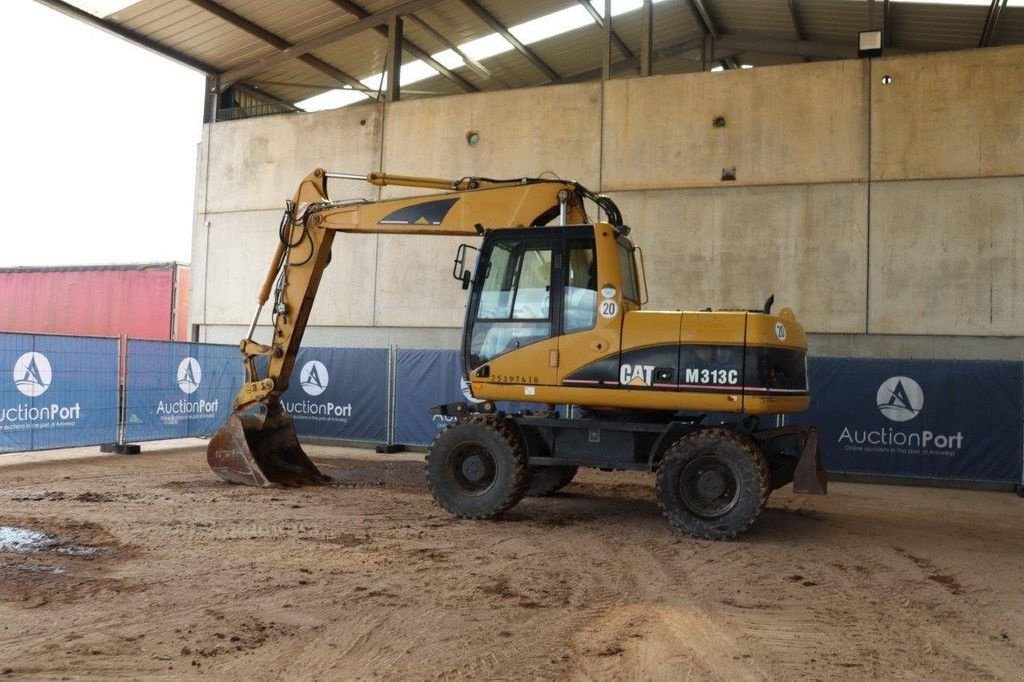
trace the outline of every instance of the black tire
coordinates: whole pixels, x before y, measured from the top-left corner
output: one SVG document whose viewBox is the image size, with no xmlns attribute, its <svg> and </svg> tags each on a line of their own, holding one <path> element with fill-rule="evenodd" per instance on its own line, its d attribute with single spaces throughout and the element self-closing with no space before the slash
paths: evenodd
<svg viewBox="0 0 1024 682">
<path fill-rule="evenodd" d="M 487 519 L 496 517 L 517 504 L 524 496 L 529 485 L 527 458 L 514 427 L 507 421 L 490 416 L 480 416 L 458 421 L 439 433 L 431 445 L 426 457 L 427 481 L 432 496 L 445 509 L 458 517 L 470 519 Z"/>
<path fill-rule="evenodd" d="M 541 466 L 529 468 L 530 480 L 527 496 L 536 497 L 549 495 L 562 489 L 572 481 L 578 470 L 577 466 Z"/>
<path fill-rule="evenodd" d="M 765 459 L 756 444 L 747 437 L 728 429 L 708 428 L 682 437 L 669 448 L 660 464 L 656 479 L 656 493 L 663 513 L 675 530 L 703 539 L 720 540 L 731 539 L 751 526 L 763 509 L 771 488 L 769 471 Z"/>
</svg>

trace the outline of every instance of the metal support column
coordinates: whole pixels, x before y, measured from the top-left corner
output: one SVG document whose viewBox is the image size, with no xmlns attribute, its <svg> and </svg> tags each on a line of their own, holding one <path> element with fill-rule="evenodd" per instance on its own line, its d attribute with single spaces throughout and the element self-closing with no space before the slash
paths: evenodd
<svg viewBox="0 0 1024 682">
<path fill-rule="evenodd" d="M 651 76 L 653 67 L 653 0 L 643 0 L 641 19 L 641 41 L 640 64 L 640 76 Z"/>
<path fill-rule="evenodd" d="M 400 98 L 403 34 L 403 23 L 402 18 L 396 15 L 389 18 L 388 27 L 389 47 L 387 65 L 387 101 L 396 103 Z"/>
<path fill-rule="evenodd" d="M 219 78 L 215 75 L 208 75 L 205 80 L 203 123 L 210 123 L 216 122 L 219 96 Z"/>
<path fill-rule="evenodd" d="M 611 0 L 604 0 L 604 14 L 603 21 L 604 39 L 602 57 L 602 80 L 608 80 L 611 78 L 611 66 L 612 62 L 611 57 L 612 33 L 611 14 Z"/>
</svg>

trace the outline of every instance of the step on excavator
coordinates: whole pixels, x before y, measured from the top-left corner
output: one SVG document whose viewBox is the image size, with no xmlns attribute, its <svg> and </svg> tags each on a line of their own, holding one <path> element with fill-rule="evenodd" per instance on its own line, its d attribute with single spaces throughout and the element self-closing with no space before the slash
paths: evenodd
<svg viewBox="0 0 1024 682">
<path fill-rule="evenodd" d="M 487 519 L 501 515 L 527 495 L 550 494 L 569 484 L 579 467 L 655 472 L 657 500 L 669 522 L 677 531 L 705 539 L 729 539 L 748 529 L 759 516 L 771 491 L 792 482 L 795 492 L 825 495 L 827 486 L 816 427 L 785 424 L 788 417 L 809 407 L 805 332 L 788 307 L 772 313 L 773 296 L 757 310 L 644 311 L 647 294 L 641 253 L 614 202 L 574 182 L 542 178 L 496 179 L 473 177 L 451 180 L 390 175 L 337 173 L 317 169 L 304 179 L 283 213 L 277 247 L 259 295 L 257 309 L 241 348 L 246 376 L 226 423 L 209 442 L 208 461 L 214 472 L 229 482 L 259 486 L 291 486 L 329 482 L 302 450 L 290 416 L 281 404 L 336 233 L 459 235 L 473 241 L 458 247 L 451 274 L 468 293 L 462 343 L 464 401 L 433 407 L 433 413 L 456 418 L 434 438 L 426 458 L 427 484 L 438 505 L 460 518 Z M 374 201 L 329 199 L 327 184 L 331 179 L 430 189 L 440 193 Z M 265 345 L 253 339 L 262 309 L 272 296 L 273 337 Z M 498 400 L 537 404 L 537 409 L 512 412 L 499 409 Z M 586 207 L 596 208 L 597 222 L 589 219 Z"/>
</svg>

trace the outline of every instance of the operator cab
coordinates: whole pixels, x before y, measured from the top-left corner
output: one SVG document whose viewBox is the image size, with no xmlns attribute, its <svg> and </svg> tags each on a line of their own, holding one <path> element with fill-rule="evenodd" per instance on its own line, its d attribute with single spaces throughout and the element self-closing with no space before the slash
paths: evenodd
<svg viewBox="0 0 1024 682">
<path fill-rule="evenodd" d="M 568 225 L 487 231 L 480 249 L 475 272 L 471 274 L 464 266 L 469 245 L 462 245 L 456 258 L 453 275 L 471 289 L 463 342 L 463 353 L 467 373 L 507 353 L 548 339 L 593 329 L 600 318 L 622 320 L 615 307 L 639 309 L 641 301 L 634 247 L 630 240 L 607 225 Z M 619 272 L 600 272 L 595 229 L 601 229 L 603 237 L 614 236 L 614 256 Z"/>
</svg>

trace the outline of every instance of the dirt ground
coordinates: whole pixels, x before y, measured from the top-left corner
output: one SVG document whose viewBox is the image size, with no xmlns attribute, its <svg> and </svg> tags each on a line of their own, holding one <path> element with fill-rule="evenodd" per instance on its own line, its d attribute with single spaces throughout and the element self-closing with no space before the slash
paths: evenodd
<svg viewBox="0 0 1024 682">
<path fill-rule="evenodd" d="M 308 451 L 338 485 L 316 489 L 262 490 L 225 485 L 206 469 L 203 449 L 191 447 L 158 453 L 0 466 L 0 524 L 47 533 L 43 546 L 0 553 L 0 679 L 205 677 L 243 679 L 492 678 L 661 679 L 1021 679 L 1024 674 L 1024 499 L 1005 493 L 833 484 L 827 498 L 804 498 L 777 490 L 754 530 L 733 543 L 716 543 L 676 537 L 659 514 L 648 475 L 584 471 L 561 495 L 525 501 L 499 522 L 454 520 L 431 501 L 417 455 L 382 456 L 359 450 L 313 447 Z"/>
</svg>

